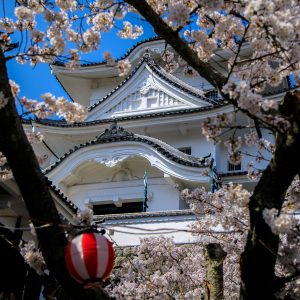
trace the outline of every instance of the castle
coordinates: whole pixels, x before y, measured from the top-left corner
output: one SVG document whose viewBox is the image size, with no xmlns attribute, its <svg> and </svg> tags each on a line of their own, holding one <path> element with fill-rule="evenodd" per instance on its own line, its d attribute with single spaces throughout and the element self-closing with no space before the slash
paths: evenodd
<svg viewBox="0 0 300 300">
<path fill-rule="evenodd" d="M 206 140 L 202 133 L 202 123 L 206 118 L 233 111 L 233 107 L 220 98 L 217 91 L 205 80 L 198 75 L 188 76 L 180 66 L 172 75 L 164 70 L 161 55 L 165 49 L 165 43 L 159 39 L 152 39 L 139 43 L 124 55 L 131 63 L 130 75 L 119 77 L 116 65 L 109 65 L 104 62 L 82 65 L 77 69 L 71 70 L 60 64 L 53 64 L 51 68 L 53 74 L 72 99 L 88 108 L 88 118 L 82 123 L 68 124 L 64 121 L 48 120 L 23 121 L 25 128 L 41 132 L 44 136 L 44 142 L 33 145 L 36 155 L 44 157 L 41 168 L 49 180 L 49 184 L 60 214 L 70 221 L 77 210 L 88 208 L 93 209 L 96 222 L 102 222 L 118 245 L 123 246 L 135 245 L 139 243 L 139 238 L 151 234 L 162 234 L 174 237 L 176 243 L 189 243 L 194 241 L 194 237 L 186 231 L 189 225 L 195 218 L 180 196 L 182 189 L 202 186 L 211 189 L 212 179 L 209 175 L 213 167 L 223 184 L 231 182 L 240 183 L 251 191 L 255 185 L 255 181 L 250 181 L 247 177 L 246 167 L 251 157 L 244 156 L 240 164 L 234 165 L 229 162 L 226 148 L 223 143 L 215 144 Z M 16 216 L 26 214 L 22 205 L 17 187 L 13 180 L 1 183 L 1 198 L 11 201 L 10 207 L 3 207 L 3 210 Z M 288 81 L 265 92 L 267 98 L 280 100 L 289 86 Z M 220 49 L 212 65 L 216 69 L 225 64 L 229 55 Z M 16 220 L 2 218 L 0 222 L 12 227 Z M 244 117 L 238 116 L 244 125 L 247 121 Z M 262 130 L 263 134 L 272 138 L 267 131 Z M 247 47 L 242 54 L 247 55 Z"/>
</svg>

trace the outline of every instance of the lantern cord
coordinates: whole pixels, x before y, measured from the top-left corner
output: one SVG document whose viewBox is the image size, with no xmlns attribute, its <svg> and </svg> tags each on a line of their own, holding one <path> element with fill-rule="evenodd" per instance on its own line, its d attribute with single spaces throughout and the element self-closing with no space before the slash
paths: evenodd
<svg viewBox="0 0 300 300">
<path fill-rule="evenodd" d="M 3 228 L 16 231 L 20 230 L 23 231 L 31 231 L 33 228 L 29 227 L 15 227 L 3 225 L 0 225 L 1 228 Z M 35 229 L 40 229 L 50 227 L 54 225 L 52 224 L 43 224 L 45 225 L 38 226 L 34 226 L 34 228 Z"/>
<path fill-rule="evenodd" d="M 190 233 L 205 234 L 221 234 L 221 235 L 225 234 L 242 233 L 239 231 L 210 231 L 200 232 L 196 231 L 182 230 L 176 229 L 168 231 L 169 232 L 163 231 L 155 231 L 151 233 L 149 232 L 142 232 L 136 233 L 138 232 L 133 232 L 118 230 L 114 229 L 113 228 L 114 232 L 126 234 L 133 235 L 144 235 L 163 234 L 168 234 L 180 232 Z"/>
<path fill-rule="evenodd" d="M 168 228 L 164 228 L 150 229 L 132 226 L 128 226 L 124 225 L 123 226 L 119 226 L 117 227 L 123 228 L 139 230 L 145 232 L 136 232 L 121 230 L 117 229 L 113 227 L 107 227 L 105 226 L 101 227 L 97 226 L 99 227 L 94 226 L 98 229 L 103 228 L 107 230 L 111 229 L 115 231 L 115 232 L 132 235 L 136 235 L 167 234 L 179 232 L 191 233 L 204 234 L 227 234 L 240 233 L 240 231 L 200 231 L 202 232 L 185 229 Z M 10 230 L 27 231 L 31 231 L 34 229 L 41 229 L 53 226 L 55 225 L 49 223 L 40 226 L 28 227 L 11 227 L 13 226 L 0 225 L 1 228 L 9 229 Z M 88 226 L 60 224 L 59 226 L 65 228 L 74 228 L 81 229 L 93 227 L 93 226 Z"/>
<path fill-rule="evenodd" d="M 226 234 L 240 233 L 241 231 L 240 230 L 220 231 L 198 231 L 186 229 L 168 228 L 159 228 L 153 229 L 143 228 L 135 226 L 119 225 L 121 226 L 116 226 L 122 228 L 133 229 L 143 231 L 145 231 L 145 233 L 139 232 L 126 231 L 122 231 L 113 227 L 103 227 L 108 230 L 111 229 L 115 231 L 116 232 L 139 235 L 137 234 L 145 234 L 150 233 L 148 234 L 154 233 L 158 234 L 159 233 L 168 233 L 181 232 L 203 234 L 207 233 Z"/>
</svg>

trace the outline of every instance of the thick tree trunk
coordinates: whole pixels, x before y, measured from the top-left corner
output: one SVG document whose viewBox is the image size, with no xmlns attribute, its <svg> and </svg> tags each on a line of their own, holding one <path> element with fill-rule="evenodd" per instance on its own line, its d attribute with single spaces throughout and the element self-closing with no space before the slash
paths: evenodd
<svg viewBox="0 0 300 300">
<path fill-rule="evenodd" d="M 206 277 L 205 296 L 205 300 L 219 300 L 223 299 L 224 288 L 223 283 L 223 263 L 226 256 L 226 253 L 219 244 L 213 243 L 215 244 L 209 244 L 204 247 L 204 252 L 206 271 Z"/>
<path fill-rule="evenodd" d="M 277 134 L 276 139 L 276 149 L 269 164 L 258 183 L 250 200 L 250 228 L 245 249 L 241 257 L 241 299 L 245 300 L 252 299 L 275 299 L 274 293 L 278 288 L 275 275 L 274 270 L 278 248 L 279 238 L 271 232 L 270 228 L 265 222 L 262 215 L 264 209 L 276 208 L 280 211 L 283 203 L 286 191 L 294 178 L 299 172 L 300 166 L 300 92 L 295 92 L 286 94 L 281 110 L 284 115 L 289 116 L 292 125 L 290 131 L 286 134 Z"/>
<path fill-rule="evenodd" d="M 11 294 L 12 293 L 17 300 L 22 299 L 22 295 L 25 282 L 26 272 L 28 268 L 25 263 L 23 258 L 17 249 L 13 244 L 13 242 L 15 239 L 15 235 L 10 231 L 4 228 L 0 228 L 0 289 L 0 295 L 2 291 L 7 294 Z"/>
<path fill-rule="evenodd" d="M 59 227 L 60 221 L 58 213 L 53 200 L 49 191 L 47 183 L 41 171 L 31 146 L 28 141 L 25 134 L 19 117 L 16 110 L 15 103 L 10 87 L 7 74 L 5 58 L 0 47 L 0 91 L 9 99 L 8 103 L 4 108 L 0 109 L 0 151 L 6 156 L 27 208 L 31 219 L 36 226 L 49 223 L 55 225 L 37 230 L 38 237 L 42 252 L 48 267 L 66 291 L 75 299 L 110 299 L 102 289 L 87 292 L 70 277 L 66 268 L 64 258 L 65 249 L 67 242 L 63 229 Z"/>
<path fill-rule="evenodd" d="M 29 269 L 26 276 L 24 290 L 22 298 L 22 300 L 39 300 L 40 298 L 42 282 L 41 277 L 37 275 L 37 274 L 33 269 L 29 268 Z"/>
</svg>

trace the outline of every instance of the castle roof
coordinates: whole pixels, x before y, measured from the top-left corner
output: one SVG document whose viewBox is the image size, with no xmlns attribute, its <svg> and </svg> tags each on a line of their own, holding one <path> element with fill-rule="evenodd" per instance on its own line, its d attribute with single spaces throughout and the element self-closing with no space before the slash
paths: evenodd
<svg viewBox="0 0 300 300">
<path fill-rule="evenodd" d="M 123 128 L 119 126 L 115 123 L 111 125 L 109 129 L 107 129 L 100 135 L 93 140 L 75 147 L 61 157 L 53 164 L 44 170 L 44 175 L 49 173 L 74 153 L 84 148 L 95 145 L 102 144 L 120 142 L 127 141 L 140 143 L 145 144 L 149 146 L 157 152 L 164 156 L 165 158 L 178 164 L 186 166 L 191 167 L 201 168 L 209 166 L 210 159 L 208 161 L 209 154 L 208 156 L 199 158 L 188 155 L 169 145 L 155 138 L 131 133 L 127 131 Z"/>
</svg>

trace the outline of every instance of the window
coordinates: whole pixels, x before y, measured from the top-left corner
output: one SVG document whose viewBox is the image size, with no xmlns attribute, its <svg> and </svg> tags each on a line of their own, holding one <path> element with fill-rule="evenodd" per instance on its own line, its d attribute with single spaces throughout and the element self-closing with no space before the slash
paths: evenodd
<svg viewBox="0 0 300 300">
<path fill-rule="evenodd" d="M 178 150 L 186 154 L 191 155 L 191 147 L 181 147 L 183 148 L 178 148 Z"/>
<path fill-rule="evenodd" d="M 117 207 L 114 203 L 108 204 L 103 204 L 93 205 L 93 210 L 95 215 L 117 214 L 129 213 L 142 212 L 143 210 L 143 202 L 141 201 L 137 202 L 123 203 L 121 207 Z"/>
<path fill-rule="evenodd" d="M 228 171 L 240 171 L 241 169 L 241 163 L 240 163 L 236 165 L 232 164 L 229 162 L 228 163 Z"/>
<path fill-rule="evenodd" d="M 219 98 L 218 91 L 216 90 L 212 90 L 205 93 L 205 95 L 206 97 L 212 100 L 218 100 Z"/>
</svg>

